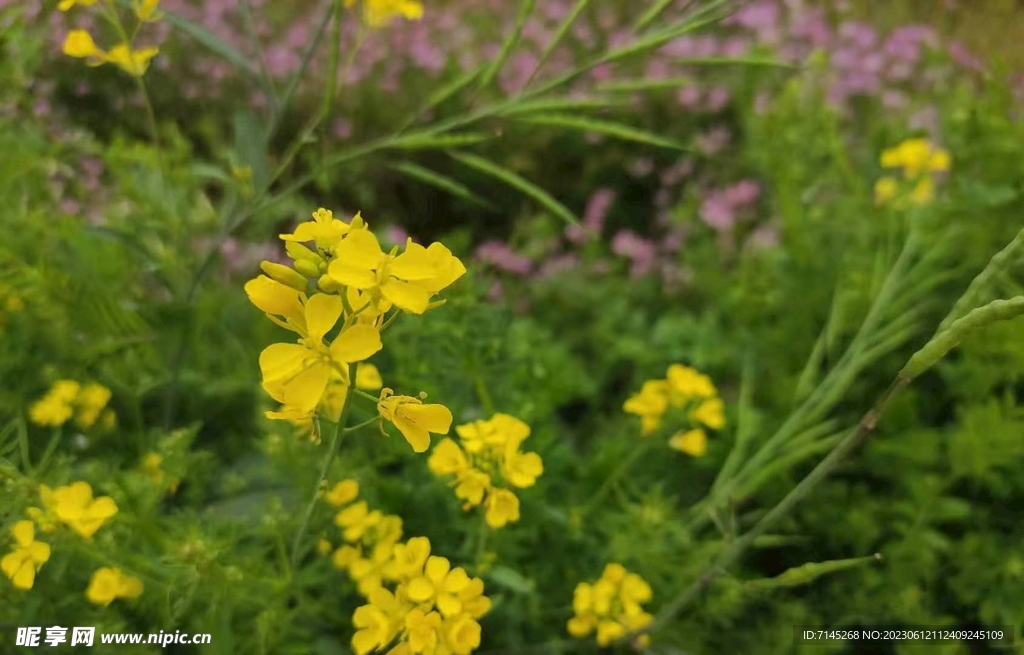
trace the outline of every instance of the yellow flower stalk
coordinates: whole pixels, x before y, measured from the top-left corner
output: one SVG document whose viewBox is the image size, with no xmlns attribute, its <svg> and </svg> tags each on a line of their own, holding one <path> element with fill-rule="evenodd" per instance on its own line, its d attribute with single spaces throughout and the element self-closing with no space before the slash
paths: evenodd
<svg viewBox="0 0 1024 655">
<path fill-rule="evenodd" d="M 16 522 L 12 528 L 12 534 L 14 538 L 14 549 L 0 560 L 0 569 L 11 581 L 17 589 L 28 590 L 33 587 L 36 574 L 44 563 L 49 559 L 51 552 L 49 545 L 35 540 L 35 533 L 33 521 L 24 520 Z"/>
<path fill-rule="evenodd" d="M 125 574 L 118 568 L 103 567 L 95 571 L 86 592 L 87 599 L 91 602 L 105 607 L 117 599 L 135 599 L 143 593 L 143 582 L 139 579 Z"/>
</svg>

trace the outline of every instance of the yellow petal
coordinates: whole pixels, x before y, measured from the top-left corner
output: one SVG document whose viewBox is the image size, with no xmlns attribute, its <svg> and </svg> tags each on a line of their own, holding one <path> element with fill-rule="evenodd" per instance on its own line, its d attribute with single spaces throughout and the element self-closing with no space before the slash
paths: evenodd
<svg viewBox="0 0 1024 655">
<path fill-rule="evenodd" d="M 67 36 L 63 45 L 63 51 L 66 55 L 79 58 L 92 57 L 98 57 L 103 55 L 102 51 L 98 49 L 90 34 L 84 30 L 71 30 Z"/>
<path fill-rule="evenodd" d="M 449 431 L 453 418 L 451 411 L 443 405 L 437 404 L 411 405 L 404 406 L 406 417 L 411 421 L 415 421 L 416 425 L 432 433 L 444 434 Z"/>
<path fill-rule="evenodd" d="M 368 358 L 382 349 L 382 345 L 379 330 L 371 325 L 360 323 L 346 329 L 340 333 L 330 346 L 331 357 L 336 361 L 347 363 L 359 362 Z"/>
<path fill-rule="evenodd" d="M 410 241 L 407 245 L 406 251 L 394 259 L 390 264 L 388 269 L 391 274 L 401 279 L 409 281 L 425 280 L 435 277 L 439 272 L 435 262 L 424 247 Z"/>
<path fill-rule="evenodd" d="M 429 304 L 431 293 L 424 288 L 415 284 L 391 278 L 383 283 L 380 287 L 381 294 L 396 306 L 405 311 L 415 314 L 421 314 L 425 312 Z"/>
<path fill-rule="evenodd" d="M 20 547 L 28 547 L 34 540 L 34 525 L 32 521 L 26 520 L 22 520 L 14 524 L 12 531 L 15 541 Z"/>
<path fill-rule="evenodd" d="M 281 343 L 270 345 L 261 352 L 259 359 L 259 363 L 263 377 L 265 381 L 289 379 L 301 370 L 310 354 L 309 348 L 296 344 L 286 344 Z"/>
<path fill-rule="evenodd" d="M 309 336 L 318 343 L 322 341 L 327 332 L 335 326 L 343 310 L 343 303 L 340 296 L 324 294 L 314 294 L 306 303 L 304 313 Z"/>
<path fill-rule="evenodd" d="M 383 384 L 381 375 L 377 367 L 369 363 L 362 363 L 358 368 L 356 376 L 356 387 L 360 389 L 369 390 L 378 390 L 382 388 Z"/>
<path fill-rule="evenodd" d="M 287 382 L 283 392 L 284 404 L 301 412 L 312 412 L 321 401 L 329 379 L 330 369 L 328 365 L 322 362 L 316 362 L 308 368 L 297 374 Z"/>
</svg>

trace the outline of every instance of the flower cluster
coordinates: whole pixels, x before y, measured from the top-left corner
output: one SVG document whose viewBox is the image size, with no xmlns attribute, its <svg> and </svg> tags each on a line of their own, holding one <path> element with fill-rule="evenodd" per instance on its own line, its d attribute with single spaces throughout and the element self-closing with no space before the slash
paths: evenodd
<svg viewBox="0 0 1024 655">
<path fill-rule="evenodd" d="M 526 488 L 532 486 L 543 472 L 543 462 L 537 453 L 520 451 L 521 445 L 530 436 L 530 428 L 526 423 L 509 415 L 500 413 L 487 420 L 481 420 L 455 427 L 462 446 L 447 437 L 434 448 L 427 465 L 436 476 L 454 476 L 451 484 L 457 498 L 464 500 L 464 510 L 483 504 L 487 526 L 496 529 L 520 519 L 519 498 L 501 483 L 516 488 Z"/>
<path fill-rule="evenodd" d="M 35 425 L 59 427 L 74 417 L 76 424 L 83 429 L 89 429 L 99 421 L 105 427 L 112 427 L 116 418 L 112 410 L 106 408 L 111 396 L 110 390 L 97 383 L 81 384 L 73 380 L 62 379 L 55 382 L 46 395 L 31 406 L 29 412 L 29 418 Z"/>
<path fill-rule="evenodd" d="M 394 549 L 403 536 L 402 518 L 392 515 L 387 515 L 378 510 L 371 510 L 365 500 L 357 500 L 359 491 L 358 483 L 354 480 L 343 480 L 322 495 L 325 500 L 338 509 L 334 522 L 341 530 L 344 543 L 333 552 L 332 561 L 337 568 L 347 571 L 362 596 L 368 599 L 373 592 L 382 588 L 393 561 Z"/>
<path fill-rule="evenodd" d="M 125 27 L 113 2 L 106 0 L 101 3 L 102 15 L 121 37 L 121 42 L 107 50 L 99 49 L 88 30 L 76 29 L 69 32 L 63 44 L 63 52 L 68 56 L 85 59 L 89 65 L 99 66 L 105 63 L 114 64 L 133 77 L 140 77 L 145 74 L 150 61 L 158 52 L 158 47 L 133 48 L 133 41 Z M 134 35 L 142 24 L 158 21 L 163 15 L 158 9 L 159 0 L 133 0 L 132 11 L 139 25 L 130 32 Z M 60 10 L 66 12 L 76 5 L 90 7 L 96 4 L 96 0 L 62 0 L 58 6 Z"/>
<path fill-rule="evenodd" d="M 141 461 L 141 468 L 146 477 L 153 486 L 172 495 L 176 492 L 180 483 L 180 479 L 176 477 L 170 476 L 163 470 L 162 466 L 164 459 L 161 454 L 154 452 L 148 452 L 143 457 Z"/>
<path fill-rule="evenodd" d="M 639 393 L 633 395 L 623 404 L 624 411 L 641 417 L 642 434 L 647 437 L 661 428 L 664 418 L 671 412 L 681 412 L 685 414 L 688 429 L 676 431 L 669 440 L 669 446 L 693 456 L 703 455 L 707 447 L 707 436 L 703 428 L 718 430 L 725 425 L 724 404 L 710 378 L 689 367 L 674 363 L 668 367 L 665 379 L 651 380 L 644 382 Z"/>
<path fill-rule="evenodd" d="M 585 582 L 578 584 L 574 593 L 573 604 L 574 616 L 568 621 L 567 630 L 575 638 L 584 638 L 596 631 L 596 643 L 603 648 L 614 641 L 651 624 L 653 617 L 643 609 L 642 605 L 651 600 L 653 594 L 649 585 L 641 576 L 627 571 L 621 564 L 611 563 L 606 566 L 600 579 L 592 583 Z M 637 639 L 637 646 L 646 646 L 650 640 L 646 634 Z"/>
<path fill-rule="evenodd" d="M 430 555 L 431 546 L 427 537 L 416 537 L 393 546 L 393 558 L 385 571 L 385 578 L 394 582 L 394 590 L 379 587 L 369 595 L 369 603 L 356 609 L 352 620 L 357 630 L 352 639 L 353 650 L 360 655 L 384 649 L 393 644 L 388 655 L 467 655 L 480 645 L 481 627 L 478 621 L 491 607 L 491 600 L 484 595 L 484 582 L 479 578 L 472 578 L 461 568 L 453 568 L 447 558 Z"/>
<path fill-rule="evenodd" d="M 886 169 L 894 169 L 902 172 L 902 180 L 891 176 L 882 177 L 876 182 L 875 189 L 876 202 L 883 204 L 893 203 L 894 206 L 905 206 L 908 200 L 911 204 L 918 205 L 928 204 L 934 196 L 934 174 L 949 171 L 951 162 L 948 151 L 934 146 L 927 140 L 922 138 L 906 139 L 895 147 L 883 151 L 880 160 L 881 166 Z"/>
<path fill-rule="evenodd" d="M 299 225 L 293 233 L 281 235 L 293 267 L 267 261 L 261 264 L 262 274 L 244 286 L 250 301 L 276 324 L 298 335 L 297 342 L 272 344 L 262 352 L 259 359 L 265 392 L 282 405 L 279 410 L 266 413 L 269 418 L 309 424 L 318 417 L 340 422 L 353 386 L 383 386 L 374 368 L 360 380 L 358 364 L 382 350 L 381 332 L 401 313 L 420 314 L 443 303 L 431 298 L 466 273 L 464 265 L 440 242 L 424 247 L 408 239 L 401 254 L 397 246 L 386 254 L 359 213 L 347 223 L 335 218 L 330 210 L 317 209 L 312 220 Z M 440 405 L 424 405 L 421 399 L 397 395 L 389 388 L 382 389 L 377 407 L 383 421 L 392 421 L 418 453 L 428 449 L 430 432 L 446 433 L 452 420 L 450 410 Z"/>
<path fill-rule="evenodd" d="M 42 533 L 54 533 L 62 523 L 85 539 L 89 539 L 111 518 L 119 512 L 117 506 L 111 497 L 93 498 L 92 488 L 88 483 L 81 481 L 53 489 L 41 484 L 39 491 L 44 508 L 29 508 L 28 513 L 32 519 L 19 521 L 12 528 L 14 548 L 0 560 L 0 568 L 17 589 L 28 590 L 33 587 L 36 574 L 51 555 L 50 545 L 36 540 L 36 524 Z M 118 598 L 132 599 L 140 596 L 144 588 L 140 579 L 126 575 L 117 568 L 101 568 L 96 570 L 86 591 L 86 597 L 91 602 L 105 606 Z"/>
</svg>

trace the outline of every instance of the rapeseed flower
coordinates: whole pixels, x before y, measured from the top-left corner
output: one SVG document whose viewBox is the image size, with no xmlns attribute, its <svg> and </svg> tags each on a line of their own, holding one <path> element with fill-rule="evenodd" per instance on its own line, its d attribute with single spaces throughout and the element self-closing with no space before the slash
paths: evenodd
<svg viewBox="0 0 1024 655">
<path fill-rule="evenodd" d="M 0 569 L 11 581 L 16 588 L 24 590 L 31 589 L 34 583 L 35 575 L 44 563 L 49 559 L 51 552 L 49 545 L 35 540 L 35 527 L 32 521 L 24 520 L 15 523 L 12 529 L 14 540 L 14 549 L 0 560 Z"/>
<path fill-rule="evenodd" d="M 150 61 L 159 51 L 157 47 L 149 47 L 133 50 L 129 44 L 122 43 L 115 46 L 108 51 L 103 50 L 98 47 L 88 32 L 84 30 L 72 30 L 67 36 L 63 45 L 63 53 L 72 57 L 86 59 L 87 64 L 95 66 L 110 63 L 115 65 L 134 77 L 144 76 Z"/>
<path fill-rule="evenodd" d="M 641 576 L 627 571 L 620 563 L 610 563 L 605 568 L 600 579 L 592 583 L 584 582 L 578 584 L 574 592 L 573 605 L 574 615 L 567 624 L 567 630 L 574 638 L 585 638 L 594 632 L 598 647 L 610 646 L 612 642 L 653 623 L 653 617 L 642 608 L 643 604 L 649 602 L 653 596 L 650 586 Z M 642 647 L 649 644 L 649 637 L 643 634 L 637 641 L 637 645 Z"/>
<path fill-rule="evenodd" d="M 36 510 L 35 514 L 42 517 L 47 524 L 63 523 L 86 539 L 90 539 L 101 526 L 119 511 L 112 498 L 105 496 L 94 499 L 91 486 L 83 480 L 69 485 L 51 489 L 45 485 L 40 486 L 39 491 L 45 510 Z"/>
<path fill-rule="evenodd" d="M 420 20 L 423 15 L 423 4 L 418 0 L 362 0 L 363 19 L 368 26 L 378 28 L 385 26 L 395 18 L 401 17 L 410 20 Z M 356 0 L 345 0 L 345 7 L 351 7 L 355 4 Z"/>
<path fill-rule="evenodd" d="M 86 592 L 86 596 L 89 601 L 98 605 L 107 606 L 117 598 L 130 599 L 135 599 L 143 593 L 143 582 L 139 579 L 125 574 L 118 568 L 103 567 L 95 571 Z"/>
<path fill-rule="evenodd" d="M 641 417 L 641 432 L 643 436 L 650 436 L 659 430 L 669 416 L 681 417 L 688 424 L 687 428 L 676 432 L 669 438 L 668 445 L 672 448 L 693 456 L 702 456 L 707 450 L 707 436 L 704 429 L 721 430 L 725 424 L 724 404 L 718 396 L 718 391 L 709 377 L 689 367 L 673 363 L 667 369 L 665 379 L 645 381 L 638 392 L 624 402 L 623 411 Z"/>
<path fill-rule="evenodd" d="M 462 568 L 453 568 L 447 558 L 430 555 L 430 541 L 422 536 L 393 546 L 393 561 L 385 572 L 385 578 L 394 589 L 383 586 L 375 589 L 367 596 L 368 604 L 357 608 L 352 620 L 357 630 L 352 640 L 353 651 L 360 655 L 389 648 L 388 654 L 468 655 L 479 646 L 482 632 L 478 619 L 488 612 L 492 603 L 484 594 L 484 584 L 480 578 L 470 578 Z"/>
<path fill-rule="evenodd" d="M 408 396 L 394 395 L 392 389 L 384 387 L 381 391 L 377 407 L 382 420 L 393 423 L 416 453 L 426 452 L 430 444 L 430 433 L 445 434 L 450 428 L 453 418 L 450 410 L 441 404 L 424 404 L 421 399 Z"/>
<path fill-rule="evenodd" d="M 74 417 L 77 424 L 83 429 L 91 428 L 101 418 L 105 419 L 104 410 L 112 395 L 109 389 L 97 383 L 82 385 L 73 380 L 57 380 L 46 395 L 30 407 L 29 418 L 32 423 L 42 426 L 58 427 Z"/>
<path fill-rule="evenodd" d="M 530 426 L 515 417 L 500 413 L 487 420 L 482 420 L 455 427 L 460 444 L 447 437 L 437 445 L 428 460 L 428 467 L 437 476 L 451 476 L 451 485 L 457 498 L 463 500 L 465 510 L 483 504 L 484 518 L 489 527 L 496 529 L 520 519 L 520 507 L 518 497 L 504 485 L 516 488 L 529 488 L 543 472 L 543 462 L 537 453 L 520 451 L 520 447 L 530 434 Z"/>
<path fill-rule="evenodd" d="M 908 204 L 921 205 L 929 203 L 934 197 L 935 187 L 934 174 L 948 172 L 952 164 L 948 151 L 934 146 L 926 139 L 914 138 L 905 140 L 895 147 L 883 151 L 880 157 L 880 163 L 883 168 L 899 170 L 902 174 L 902 180 L 888 176 L 880 178 L 875 185 L 875 199 L 877 204 L 892 204 L 897 207 L 903 207 Z"/>
</svg>

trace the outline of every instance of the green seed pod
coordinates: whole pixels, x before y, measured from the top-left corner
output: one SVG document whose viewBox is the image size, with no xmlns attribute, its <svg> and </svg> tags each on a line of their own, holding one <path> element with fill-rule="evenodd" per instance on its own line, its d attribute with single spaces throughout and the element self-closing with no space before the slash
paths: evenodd
<svg viewBox="0 0 1024 655">
<path fill-rule="evenodd" d="M 980 295 L 997 279 L 1010 268 L 1013 263 L 1020 258 L 1024 249 L 1024 229 L 1022 229 L 1011 242 L 992 258 L 987 266 L 972 282 L 956 303 L 949 314 L 940 325 L 938 333 L 948 329 L 955 320 L 961 317 L 967 312 L 967 307 L 980 303 Z"/>
<path fill-rule="evenodd" d="M 952 322 L 947 329 L 938 333 L 926 345 L 913 355 L 900 373 L 900 378 L 913 379 L 938 362 L 953 348 L 957 346 L 967 335 L 983 326 L 1002 320 L 1008 320 L 1024 314 L 1024 296 L 1017 296 L 1007 300 L 995 300 L 986 305 L 973 309 L 964 316 Z"/>
<path fill-rule="evenodd" d="M 274 280 L 301 292 L 305 292 L 307 288 L 308 279 L 295 270 L 287 266 L 269 261 L 263 261 L 260 265 L 261 270 L 269 277 Z"/>
</svg>

